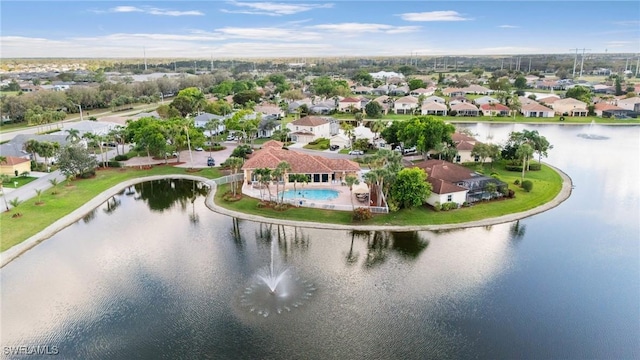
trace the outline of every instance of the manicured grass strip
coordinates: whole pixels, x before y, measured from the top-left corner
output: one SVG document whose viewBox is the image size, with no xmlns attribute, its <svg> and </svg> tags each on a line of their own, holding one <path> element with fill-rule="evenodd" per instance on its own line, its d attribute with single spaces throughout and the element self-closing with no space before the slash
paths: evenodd
<svg viewBox="0 0 640 360">
<path fill-rule="evenodd" d="M 37 179 L 37 177 L 33 177 L 29 176 L 26 177 L 20 176 L 16 177 L 12 177 L 9 182 L 3 183 L 4 188 L 18 188 L 33 181 Z M 17 182 L 17 186 L 14 186 L 14 182 Z"/>
<path fill-rule="evenodd" d="M 413 209 L 405 209 L 387 214 L 380 214 L 367 221 L 354 223 L 351 218 L 351 212 L 343 211 L 335 211 L 306 208 L 292 208 L 285 211 L 275 211 L 270 209 L 257 207 L 258 200 L 245 196 L 242 200 L 234 202 L 227 202 L 222 199 L 222 196 L 229 188 L 222 186 L 218 188 L 215 198 L 216 204 L 228 209 L 269 218 L 305 221 L 324 223 L 369 225 L 392 225 L 397 226 L 454 224 L 485 219 L 525 211 L 539 206 L 552 200 L 560 191 L 562 187 L 562 180 L 558 173 L 547 166 L 543 165 L 541 170 L 527 172 L 525 178 L 532 181 L 534 185 L 530 194 L 512 183 L 517 179 L 520 180 L 520 172 L 511 172 L 497 168 L 492 170 L 489 165 L 485 165 L 484 174 L 497 173 L 500 180 L 508 184 L 510 189 L 515 190 L 516 198 L 489 202 L 479 202 L 470 207 L 462 208 L 456 210 L 436 212 L 427 206 Z"/>
<path fill-rule="evenodd" d="M 216 178 L 222 175 L 217 168 L 209 168 L 193 173 L 187 172 L 185 168 L 181 168 L 169 166 L 155 166 L 150 170 L 126 169 L 111 169 L 98 171 L 95 178 L 71 181 L 72 186 L 66 186 L 66 180 L 54 187 L 47 190 L 41 196 L 42 205 L 36 205 L 37 197 L 32 198 L 22 203 L 16 208 L 0 213 L 0 251 L 4 251 L 34 235 L 61 218 L 75 210 L 102 192 L 124 181 L 136 178 L 148 176 L 170 174 L 188 174 L 211 178 Z M 22 217 L 12 218 L 14 213 L 21 213 Z M 8 201 L 12 199 L 9 193 L 6 200 Z M 4 203 L 0 204 L 4 208 Z"/>
</svg>

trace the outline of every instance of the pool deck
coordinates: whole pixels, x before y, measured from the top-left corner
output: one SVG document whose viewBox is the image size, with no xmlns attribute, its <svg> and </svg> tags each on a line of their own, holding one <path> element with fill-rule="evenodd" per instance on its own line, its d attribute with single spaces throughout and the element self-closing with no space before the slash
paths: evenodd
<svg viewBox="0 0 640 360">
<path fill-rule="evenodd" d="M 334 199 L 323 200 L 313 199 L 305 199 L 304 197 L 296 198 L 294 202 L 302 201 L 302 206 L 315 207 L 324 207 L 333 205 L 334 210 L 352 211 L 351 198 L 352 197 L 354 206 L 368 206 L 366 202 L 360 202 L 355 195 L 351 195 L 348 186 L 337 183 L 311 183 L 307 184 L 299 184 L 295 187 L 297 191 L 320 189 L 326 189 L 338 191 L 338 197 Z M 242 189 L 242 193 L 248 196 L 258 199 L 268 199 L 269 195 L 268 189 L 264 188 L 261 196 L 260 189 L 253 186 L 245 182 Z M 271 196 L 275 196 L 277 192 L 275 185 L 270 185 Z M 294 190 L 293 184 L 286 184 L 285 190 Z M 283 191 L 282 185 L 278 190 Z"/>
</svg>

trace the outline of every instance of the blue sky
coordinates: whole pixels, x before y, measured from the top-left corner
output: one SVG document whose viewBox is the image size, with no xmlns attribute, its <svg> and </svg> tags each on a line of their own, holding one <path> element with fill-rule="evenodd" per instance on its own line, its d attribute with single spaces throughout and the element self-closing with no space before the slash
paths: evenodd
<svg viewBox="0 0 640 360">
<path fill-rule="evenodd" d="M 586 48 L 598 53 L 640 53 L 640 7 L 636 1 L 343 1 L 171 1 L 27 1 L 3 0 L 0 4 L 0 56 L 4 58 L 23 57 L 142 57 L 145 51 L 147 57 L 247 58 L 258 57 L 386 56 L 409 55 L 495 55 L 549 53 L 573 53 L 572 48 Z"/>
</svg>

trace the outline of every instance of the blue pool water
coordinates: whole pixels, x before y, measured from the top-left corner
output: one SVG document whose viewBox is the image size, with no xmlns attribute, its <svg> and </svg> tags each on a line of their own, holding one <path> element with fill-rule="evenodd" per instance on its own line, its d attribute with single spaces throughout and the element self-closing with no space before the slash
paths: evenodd
<svg viewBox="0 0 640 360">
<path fill-rule="evenodd" d="M 308 189 L 306 190 L 296 190 L 298 191 L 290 190 L 286 190 L 284 193 L 284 199 L 298 199 L 321 200 L 331 200 L 337 198 L 339 194 L 338 191 L 330 189 Z"/>
</svg>

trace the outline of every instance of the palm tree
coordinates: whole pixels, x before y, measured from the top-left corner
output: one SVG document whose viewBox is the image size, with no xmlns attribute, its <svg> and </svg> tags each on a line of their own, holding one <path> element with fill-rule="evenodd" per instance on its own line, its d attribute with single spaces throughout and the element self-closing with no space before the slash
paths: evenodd
<svg viewBox="0 0 640 360">
<path fill-rule="evenodd" d="M 272 176 L 272 169 L 268 168 L 258 168 L 253 171 L 261 185 L 260 189 L 261 199 L 263 198 L 263 186 L 266 186 L 269 194 L 269 200 L 271 200 L 271 194 L 269 184 L 271 182 Z"/>
<path fill-rule="evenodd" d="M 349 175 L 345 177 L 345 182 L 349 188 L 350 194 L 350 199 L 352 207 L 352 211 L 356 210 L 355 209 L 353 202 L 353 194 L 352 189 L 353 191 L 353 185 L 355 185 L 359 184 L 359 180 L 354 176 L 353 175 Z"/>
<path fill-rule="evenodd" d="M 66 140 L 75 143 L 79 141 L 80 139 L 80 133 L 78 129 L 71 128 L 66 130 L 67 133 Z"/>
<path fill-rule="evenodd" d="M 205 125 L 205 130 L 209 131 L 210 143 L 210 157 L 211 155 L 211 148 L 213 147 L 214 141 L 214 131 L 217 135 L 217 132 L 221 123 L 221 119 L 210 119 Z"/>
<path fill-rule="evenodd" d="M 300 182 L 307 184 L 309 180 L 307 176 L 303 174 L 297 173 L 295 174 L 290 174 L 289 176 L 289 180 L 293 182 L 294 189 L 294 193 L 297 193 L 297 183 Z"/>
<path fill-rule="evenodd" d="M 527 163 L 529 159 L 533 154 L 533 148 L 527 143 L 522 143 L 518 148 L 516 152 L 516 156 L 517 158 L 522 159 L 522 172 L 521 181 L 523 181 Z"/>
<path fill-rule="evenodd" d="M 371 131 L 373 132 L 374 136 L 374 138 L 378 138 L 378 134 L 383 131 L 386 127 L 386 123 L 379 119 L 376 119 L 371 125 Z"/>
<path fill-rule="evenodd" d="M 31 139 L 26 141 L 23 145 L 23 149 L 30 154 L 31 158 L 31 160 L 35 161 L 36 159 L 36 155 L 38 152 L 40 147 L 40 143 L 36 140 L 35 139 Z"/>
<path fill-rule="evenodd" d="M 226 165 L 231 169 L 232 173 L 232 175 L 236 175 L 238 171 L 242 166 L 244 162 L 242 158 L 236 157 L 229 157 L 225 162 Z M 235 198 L 237 191 L 237 186 L 238 182 L 234 181 L 231 186 L 233 195 Z"/>
<path fill-rule="evenodd" d="M 281 200 L 280 203 L 284 203 L 284 178 L 287 172 L 292 169 L 289 163 L 285 161 L 281 161 L 277 166 L 272 172 L 273 179 L 276 181 L 276 197 L 281 196 Z M 279 189 L 280 179 L 283 179 L 283 191 L 280 195 Z"/>
<path fill-rule="evenodd" d="M 349 148 L 352 148 L 352 137 L 353 139 L 355 129 L 354 126 L 347 122 L 342 122 L 341 126 L 343 130 L 345 135 L 349 140 Z"/>
<path fill-rule="evenodd" d="M 37 200 L 36 205 L 42 204 L 41 198 L 42 190 L 42 189 L 35 189 L 36 197 L 37 195 Z"/>
</svg>

